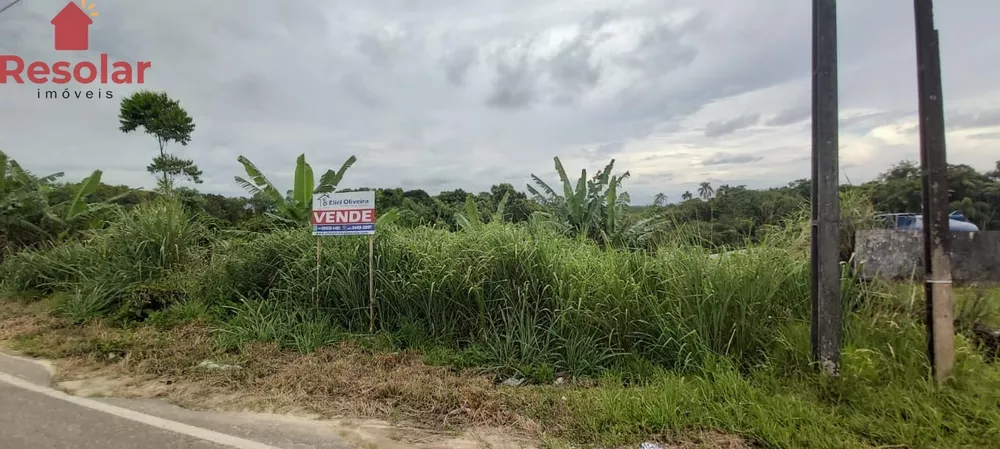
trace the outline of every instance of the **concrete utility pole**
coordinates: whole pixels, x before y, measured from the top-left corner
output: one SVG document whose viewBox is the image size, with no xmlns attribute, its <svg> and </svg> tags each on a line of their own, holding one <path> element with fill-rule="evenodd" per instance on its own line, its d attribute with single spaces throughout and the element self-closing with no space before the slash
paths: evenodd
<svg viewBox="0 0 1000 449">
<path fill-rule="evenodd" d="M 811 342 L 813 359 L 824 372 L 835 376 L 839 374 L 842 316 L 840 281 L 840 234 L 839 173 L 837 51 L 837 0 L 813 0 L 812 99 L 812 187 L 811 204 L 812 208 L 811 249 Z"/>
<path fill-rule="evenodd" d="M 922 171 L 923 229 L 925 281 L 926 326 L 928 334 L 928 355 L 936 381 L 943 381 L 950 376 L 954 362 L 954 334 L 952 285 L 950 251 L 950 229 L 948 211 L 949 201 L 941 72 L 938 33 L 934 26 L 932 0 L 914 0 L 918 76 L 920 143 L 921 165 Z"/>
</svg>

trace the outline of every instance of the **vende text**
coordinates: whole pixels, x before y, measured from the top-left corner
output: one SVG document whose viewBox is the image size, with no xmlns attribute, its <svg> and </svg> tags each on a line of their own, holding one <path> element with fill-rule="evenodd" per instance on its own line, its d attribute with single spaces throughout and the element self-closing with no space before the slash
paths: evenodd
<svg viewBox="0 0 1000 449">
<path fill-rule="evenodd" d="M 370 223 L 374 222 L 375 213 L 374 209 L 354 209 L 352 210 L 340 210 L 318 211 L 313 211 L 312 216 L 312 222 L 314 225 L 337 224 L 353 224 Z"/>
</svg>

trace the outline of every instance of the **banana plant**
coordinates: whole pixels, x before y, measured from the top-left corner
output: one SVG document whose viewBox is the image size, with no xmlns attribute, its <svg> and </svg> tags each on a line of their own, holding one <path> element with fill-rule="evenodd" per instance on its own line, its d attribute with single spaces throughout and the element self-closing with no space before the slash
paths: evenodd
<svg viewBox="0 0 1000 449">
<path fill-rule="evenodd" d="M 242 155 L 237 159 L 243 166 L 250 180 L 238 176 L 234 178 L 237 183 L 252 195 L 260 194 L 271 202 L 277 210 L 277 214 L 268 214 L 284 221 L 300 224 L 309 223 L 312 204 L 313 193 L 330 193 L 334 192 L 348 170 L 357 160 L 355 156 L 351 156 L 337 171 L 329 170 L 324 173 L 316 185 L 312 167 L 307 163 L 304 154 L 300 154 L 296 161 L 293 189 L 288 191 L 284 196 L 249 159 Z"/>
<path fill-rule="evenodd" d="M 465 205 L 465 213 L 460 212 L 455 214 L 455 220 L 460 229 L 475 229 L 481 227 L 484 223 L 475 201 L 473 195 L 467 195 Z M 490 221 L 505 222 L 505 210 L 509 197 L 509 192 L 506 192 L 498 204 L 495 212 L 490 215 Z"/>
<path fill-rule="evenodd" d="M 574 184 L 569 178 L 559 158 L 554 158 L 556 171 L 562 184 L 562 195 L 534 174 L 530 175 L 538 188 L 529 184 L 526 189 L 533 195 L 534 199 L 549 209 L 549 214 L 564 222 L 580 237 L 589 236 L 594 228 L 599 229 L 606 228 L 609 224 L 614 225 L 619 204 L 628 202 L 627 193 L 617 194 L 617 188 L 621 186 L 623 180 L 630 176 L 630 172 L 612 176 L 615 160 L 611 160 L 605 168 L 592 178 L 588 178 L 586 169 L 581 170 L 581 174 Z"/>
<path fill-rule="evenodd" d="M 39 225 L 44 218 L 51 218 L 51 211 L 46 198 L 44 188 L 53 181 L 63 176 L 62 172 L 52 174 L 41 178 L 37 178 L 23 168 L 13 159 L 8 157 L 4 152 L 0 151 L 0 235 L 13 236 L 12 241 L 24 231 L 37 236 L 52 237 L 49 233 Z"/>
<path fill-rule="evenodd" d="M 94 193 L 99 186 L 102 174 L 102 170 L 95 170 L 92 174 L 83 180 L 79 188 L 72 199 L 67 203 L 65 212 L 62 217 L 64 221 L 68 222 L 78 217 L 91 209 L 90 205 L 86 202 L 86 197 Z"/>
<path fill-rule="evenodd" d="M 59 234 L 58 238 L 63 239 L 69 236 L 73 229 L 92 228 L 98 225 L 101 219 L 99 213 L 116 207 L 114 202 L 132 193 L 131 189 L 120 194 L 96 203 L 88 203 L 86 198 L 96 192 L 100 184 L 103 171 L 96 170 L 83 180 L 70 200 L 52 206 L 51 210 L 58 213 L 49 214 L 51 219 L 58 222 L 64 229 Z"/>
</svg>

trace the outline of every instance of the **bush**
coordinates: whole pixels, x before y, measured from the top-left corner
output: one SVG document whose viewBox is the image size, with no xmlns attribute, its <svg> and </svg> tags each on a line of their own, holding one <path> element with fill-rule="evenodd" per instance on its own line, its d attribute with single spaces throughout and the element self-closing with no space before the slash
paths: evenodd
<svg viewBox="0 0 1000 449">
<path fill-rule="evenodd" d="M 67 308 L 93 311 L 82 314 L 88 316 L 98 312 L 115 314 L 125 319 L 141 319 L 153 310 L 161 309 L 185 296 L 186 284 L 192 279 L 186 274 L 202 263 L 211 236 L 202 223 L 190 215 L 176 202 L 163 200 L 142 204 L 128 211 L 119 211 L 118 216 L 104 229 L 80 241 L 31 252 L 18 253 L 0 266 L 5 291 L 49 293 L 62 292 L 71 293 Z"/>
</svg>

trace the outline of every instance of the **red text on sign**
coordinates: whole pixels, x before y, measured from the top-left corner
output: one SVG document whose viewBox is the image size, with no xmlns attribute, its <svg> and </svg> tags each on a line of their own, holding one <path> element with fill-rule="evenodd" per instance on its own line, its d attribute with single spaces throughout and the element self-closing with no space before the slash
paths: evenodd
<svg viewBox="0 0 1000 449">
<path fill-rule="evenodd" d="M 115 84 L 143 84 L 146 70 L 151 68 L 151 62 L 140 61 L 134 64 L 121 61 L 110 62 L 107 54 L 101 54 L 99 63 L 84 61 L 73 64 L 67 61 L 58 61 L 51 64 L 41 61 L 31 61 L 26 63 L 22 58 L 14 55 L 0 55 L 0 84 L 7 84 L 9 79 L 18 84 L 23 84 L 26 78 L 28 82 L 35 84 L 45 84 L 49 82 L 57 84 L 64 84 L 74 81 L 83 84 L 89 84 L 96 81 L 106 85 L 110 81 Z"/>
<path fill-rule="evenodd" d="M 360 224 L 373 223 L 375 216 L 375 209 L 355 209 L 351 210 L 312 211 L 312 223 L 315 225 L 341 224 Z"/>
</svg>

